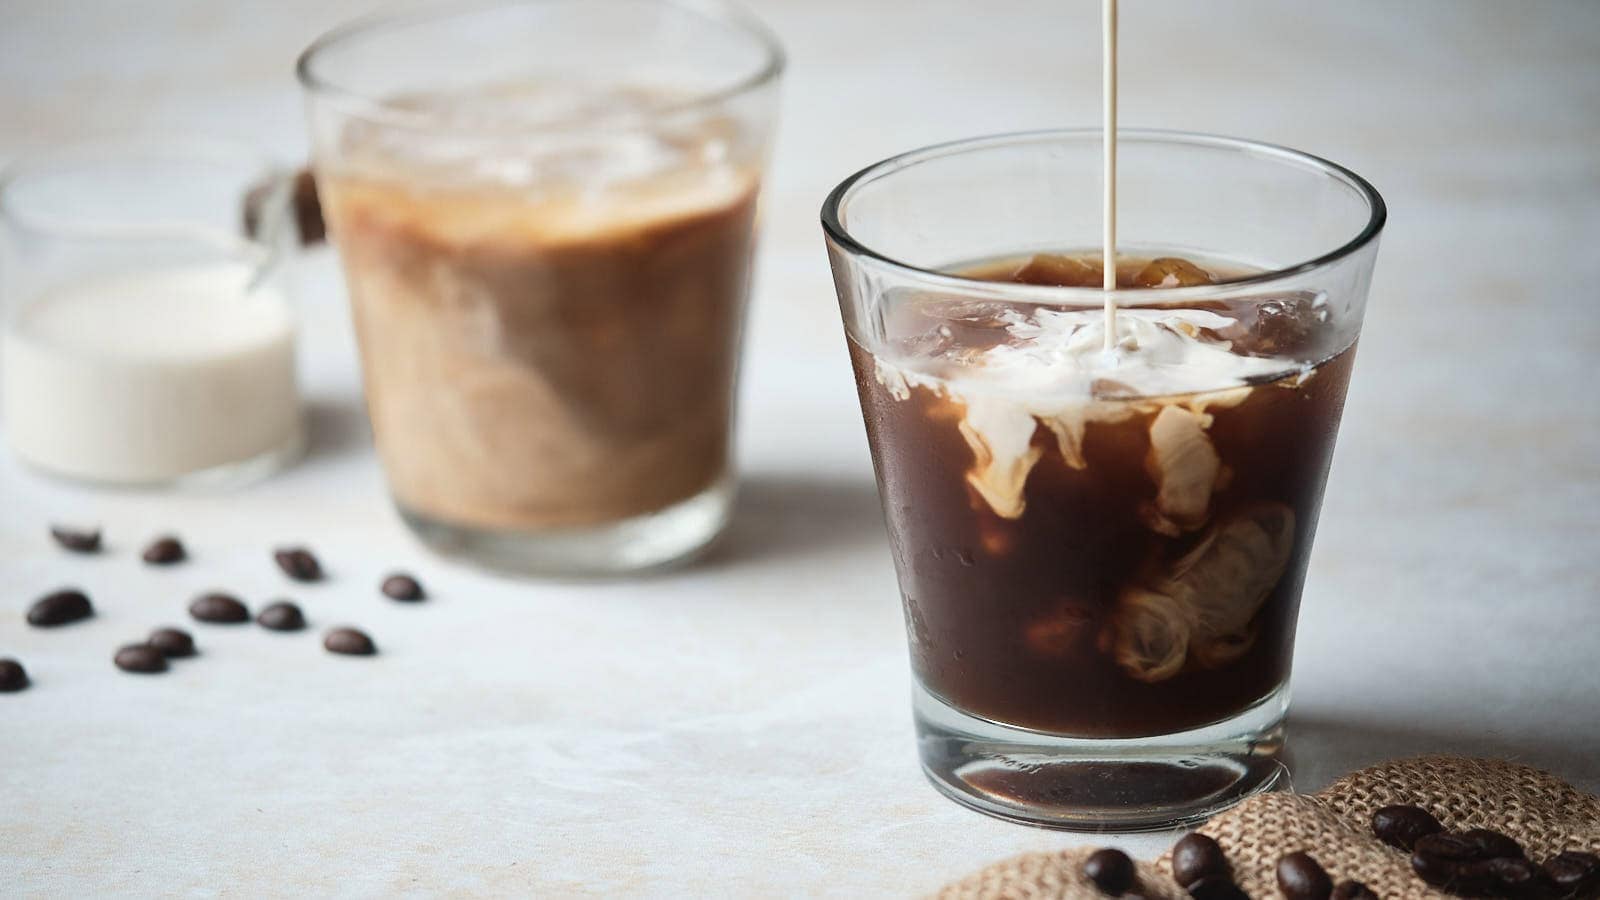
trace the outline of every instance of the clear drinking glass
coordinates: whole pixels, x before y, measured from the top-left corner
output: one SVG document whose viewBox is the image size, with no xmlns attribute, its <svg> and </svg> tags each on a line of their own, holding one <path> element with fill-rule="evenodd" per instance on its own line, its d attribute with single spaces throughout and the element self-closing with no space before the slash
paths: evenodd
<svg viewBox="0 0 1600 900">
<path fill-rule="evenodd" d="M 230 485 L 264 476 L 295 459 L 305 444 L 304 422 L 297 381 L 290 259 L 296 238 L 290 211 L 291 178 L 249 147 L 211 139 L 131 138 L 60 148 L 16 161 L 0 174 L 0 415 L 13 454 L 37 471 L 84 481 L 122 485 Z"/>
<path fill-rule="evenodd" d="M 1103 294 L 1094 256 L 1025 265 L 1034 253 L 1099 252 L 1101 133 L 1057 131 L 982 138 L 918 150 L 874 165 L 842 182 L 823 207 L 822 218 L 901 589 L 914 676 L 914 708 L 922 765 L 935 786 L 956 801 L 1001 818 L 1055 827 L 1131 830 L 1200 819 L 1278 780 L 1296 613 L 1385 212 L 1377 191 L 1348 169 L 1296 151 L 1233 139 L 1176 133 L 1129 131 L 1119 135 L 1119 243 L 1130 279 L 1152 258 L 1186 257 L 1226 276 L 1214 283 L 1116 291 L 1119 349 L 1103 355 Z M 981 264 L 1016 279 L 1047 269 L 1091 272 L 1068 286 L 971 278 Z"/>
<path fill-rule="evenodd" d="M 653 0 L 499 0 L 444 4 L 356 23 L 318 40 L 299 61 L 312 126 L 318 187 L 349 289 L 377 449 L 400 515 L 429 546 L 499 568 L 542 574 L 623 572 L 673 562 L 703 548 L 726 524 L 734 485 L 731 444 L 735 373 L 754 242 L 757 194 L 768 152 L 783 54 L 765 28 L 720 3 Z"/>
</svg>

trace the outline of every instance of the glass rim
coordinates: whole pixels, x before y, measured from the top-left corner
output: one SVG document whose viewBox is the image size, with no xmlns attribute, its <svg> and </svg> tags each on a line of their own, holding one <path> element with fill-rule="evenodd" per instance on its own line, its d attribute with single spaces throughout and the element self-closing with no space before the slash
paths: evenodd
<svg viewBox="0 0 1600 900">
<path fill-rule="evenodd" d="M 1102 305 L 1108 292 L 1129 308 L 1156 303 L 1167 306 L 1179 301 L 1213 299 L 1235 295 L 1239 289 L 1257 287 L 1326 267 L 1359 251 L 1377 239 L 1387 221 L 1387 205 L 1375 187 L 1362 176 L 1331 160 L 1281 145 L 1206 133 L 1159 129 L 1117 129 L 1118 141 L 1223 149 L 1305 166 L 1334 178 L 1356 191 L 1367 203 L 1369 215 L 1366 224 L 1348 241 L 1311 259 L 1215 284 L 1160 289 L 1121 288 L 1109 292 L 1100 287 L 1054 286 L 988 281 L 915 265 L 882 253 L 856 239 L 840 219 L 840 212 L 855 189 L 924 162 L 1010 145 L 1065 139 L 1071 141 L 1092 139 L 1098 144 L 1104 132 L 1099 128 L 1068 128 L 999 133 L 938 143 L 915 149 L 870 164 L 844 179 L 829 193 L 821 209 L 821 224 L 828 239 L 853 255 L 904 275 L 954 290 L 1002 291 L 1007 297 L 1059 304 Z"/>
<path fill-rule="evenodd" d="M 634 111 L 560 117 L 533 124 L 445 123 L 438 115 L 404 107 L 390 99 L 340 85 L 317 71 L 317 59 L 325 52 L 395 28 L 453 19 L 495 8 L 523 7 L 580 0 L 426 0 L 395 10 L 372 13 L 346 22 L 318 36 L 296 59 L 295 74 L 302 87 L 314 98 L 341 106 L 347 114 L 377 123 L 420 130 L 444 128 L 456 132 L 502 134 L 558 130 L 652 120 L 714 106 L 770 84 L 780 76 L 786 67 L 787 56 L 775 33 L 758 18 L 729 0 L 642 0 L 654 5 L 674 9 L 735 28 L 759 47 L 764 58 L 761 66 L 752 74 L 644 112 Z M 622 0 L 581 0 L 587 4 L 616 3 Z"/>
<path fill-rule="evenodd" d="M 253 184 L 266 184 L 282 178 L 287 171 L 274 157 L 245 142 L 206 135 L 165 136 L 129 135 L 85 140 L 21 155 L 0 166 L 0 220 L 21 231 L 66 239 L 99 240 L 162 240 L 176 238 L 254 245 L 261 242 L 244 235 L 228 235 L 225 241 L 210 229 L 183 222 L 155 221 L 133 225 L 118 221 L 113 223 L 49 214 L 17 204 L 16 187 L 33 177 L 87 171 L 96 165 L 146 161 L 161 161 L 234 166 L 250 173 L 241 189 Z"/>
</svg>

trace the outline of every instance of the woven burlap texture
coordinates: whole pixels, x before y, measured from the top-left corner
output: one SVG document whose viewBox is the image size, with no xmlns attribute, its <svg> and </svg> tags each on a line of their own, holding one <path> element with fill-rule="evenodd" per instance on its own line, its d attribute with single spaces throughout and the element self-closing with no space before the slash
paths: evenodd
<svg viewBox="0 0 1600 900">
<path fill-rule="evenodd" d="M 1430 900 L 1446 896 L 1424 884 L 1411 872 L 1407 855 L 1376 840 L 1369 825 L 1372 811 L 1389 804 L 1410 803 L 1430 809 L 1447 829 L 1492 827 L 1516 838 L 1537 861 L 1569 848 L 1600 852 L 1600 798 L 1583 792 L 1545 772 L 1512 762 L 1444 756 L 1425 756 L 1383 763 L 1346 776 L 1315 795 L 1269 794 L 1251 797 L 1198 829 L 1218 840 L 1233 866 L 1236 882 L 1254 898 L 1278 898 L 1274 871 L 1278 859 L 1291 852 L 1306 850 L 1337 880 L 1354 879 L 1365 883 L 1385 900 Z M 1096 848 L 1079 848 L 1053 853 L 1031 853 L 998 862 L 943 888 L 936 896 L 942 900 L 1104 900 L 1082 873 L 1082 862 Z M 1153 900 L 1177 900 L 1187 895 L 1171 877 L 1169 855 L 1152 864 L 1140 863 L 1140 894 Z"/>
</svg>

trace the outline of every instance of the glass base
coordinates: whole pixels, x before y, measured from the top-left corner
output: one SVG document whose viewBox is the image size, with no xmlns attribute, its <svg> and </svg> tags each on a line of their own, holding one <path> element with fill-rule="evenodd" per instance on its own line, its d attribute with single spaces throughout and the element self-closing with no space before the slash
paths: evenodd
<svg viewBox="0 0 1600 900">
<path fill-rule="evenodd" d="M 13 455 L 29 469 L 52 479 L 109 489 L 223 491 L 245 487 L 261 481 L 293 464 L 303 456 L 307 447 L 307 431 L 302 427 L 297 429 L 279 445 L 249 458 L 227 462 L 205 468 L 179 474 L 142 477 L 112 477 L 100 476 L 64 467 L 51 461 L 27 457 L 13 446 Z"/>
<path fill-rule="evenodd" d="M 914 689 L 913 706 L 923 770 L 940 793 L 981 813 L 1020 823 L 1063 830 L 1128 832 L 1172 828 L 1203 820 L 1251 795 L 1272 789 L 1286 771 L 1280 760 L 1289 695 L 1286 684 L 1239 715 L 1205 727 L 1175 734 L 1129 739 L 1068 738 L 1006 726 L 962 713 L 918 685 Z"/>
<path fill-rule="evenodd" d="M 655 512 L 594 527 L 523 531 L 481 529 L 440 521 L 396 503 L 401 518 L 429 549 L 501 572 L 530 575 L 568 577 L 617 575 L 659 569 L 688 561 L 707 548 L 722 531 L 730 517 L 734 491 L 734 478 L 725 477 L 695 496 Z"/>
</svg>

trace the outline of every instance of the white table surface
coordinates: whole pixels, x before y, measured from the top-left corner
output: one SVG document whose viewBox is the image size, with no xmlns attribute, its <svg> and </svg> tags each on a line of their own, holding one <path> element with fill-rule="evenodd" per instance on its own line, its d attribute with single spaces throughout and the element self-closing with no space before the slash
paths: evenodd
<svg viewBox="0 0 1600 900">
<path fill-rule="evenodd" d="M 281 476 L 233 495 L 103 492 L 47 482 L 0 461 L 0 653 L 24 660 L 36 685 L 0 699 L 0 895 L 184 894 L 903 895 L 925 892 L 994 858 L 1091 840 L 988 820 L 940 798 L 916 770 L 900 612 L 815 214 L 827 189 L 849 171 L 896 150 L 968 134 L 1097 121 L 1097 2 L 769 0 L 758 5 L 793 52 L 747 352 L 739 442 L 745 485 L 731 533 L 709 562 L 668 576 L 598 585 L 505 580 L 428 557 L 389 510 L 363 418 L 349 327 L 329 254 L 311 259 L 302 356 L 315 433 L 308 458 Z M 1593 386 L 1600 328 L 1600 4 L 1589 2 L 1129 2 L 1123 12 L 1123 123 L 1239 134 L 1308 148 L 1366 173 L 1388 197 L 1392 211 L 1302 611 L 1291 733 L 1295 785 L 1313 790 L 1352 767 L 1405 753 L 1443 751 L 1511 756 L 1600 790 L 1600 403 Z M 0 8 L 0 156 L 83 136 L 126 131 L 195 131 L 254 139 L 288 159 L 304 152 L 292 57 L 319 30 L 365 8 L 352 0 L 243 3 L 8 0 Z M 377 659 L 330 658 L 314 636 L 192 626 L 204 653 L 161 678 L 133 678 L 112 669 L 111 650 L 162 623 L 184 623 L 186 599 L 207 586 L 299 599 L 316 626 L 357 622 L 382 645 Z M 68 582 L 90 590 L 101 614 L 56 632 L 26 628 L 21 613 L 34 596 Z M 269 563 L 271 547 L 306 541 L 332 570 L 327 584 L 291 587 Z M 68 558 L 45 537 L 50 521 L 103 522 L 110 548 L 101 558 Z M 414 568 L 435 596 L 415 608 L 381 599 L 374 584 L 389 567 Z M 143 541 L 171 528 L 192 547 L 191 563 L 159 572 L 137 562 Z M 1153 855 L 1171 836 L 1111 839 Z"/>
</svg>

